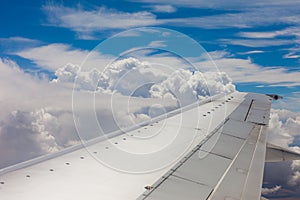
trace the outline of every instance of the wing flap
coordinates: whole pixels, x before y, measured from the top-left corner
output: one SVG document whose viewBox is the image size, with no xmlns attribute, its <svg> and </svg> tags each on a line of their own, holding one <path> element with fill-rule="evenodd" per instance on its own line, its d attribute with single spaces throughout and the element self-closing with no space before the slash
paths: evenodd
<svg viewBox="0 0 300 200">
<path fill-rule="evenodd" d="M 250 167 L 247 178 L 244 188 L 242 199 L 249 200 L 255 199 L 259 199 L 261 195 L 262 177 L 263 177 L 264 169 L 264 163 L 266 148 L 266 137 L 267 139 L 266 131 L 266 127 L 261 125 L 259 137 L 257 142 L 254 154 L 252 158 L 251 166 Z"/>
<path fill-rule="evenodd" d="M 209 199 L 216 200 L 228 198 L 235 199 L 258 199 L 256 198 L 249 198 L 244 192 L 248 182 L 249 173 L 251 173 L 251 164 L 253 163 L 255 154 L 256 154 L 255 149 L 256 151 L 257 142 L 260 136 L 260 126 L 256 126 L 252 131 L 235 158 L 219 182 Z M 260 190 L 256 193 L 258 193 L 258 197 L 260 197 Z M 248 186 L 247 190 L 253 192 Z M 261 186 L 261 184 L 258 185 Z"/>
<path fill-rule="evenodd" d="M 187 199 L 217 199 L 260 199 L 262 179 L 263 175 L 266 139 L 266 133 L 264 129 L 264 124 L 259 121 L 265 117 L 268 118 L 268 112 L 271 102 L 269 98 L 264 95 L 248 94 L 245 99 L 228 118 L 225 123 L 210 136 L 209 139 L 198 145 L 195 149 L 191 151 L 190 155 L 182 160 L 170 171 L 162 177 L 164 178 L 155 183 L 150 191 L 145 192 L 139 199 L 162 199 L 163 194 L 168 194 L 168 199 L 185 199 L 180 194 L 185 194 L 192 183 L 196 187 L 194 193 L 205 189 L 205 192 L 198 196 Z M 182 180 L 176 188 L 169 185 L 174 178 Z M 209 193 L 206 189 L 211 189 Z M 255 111 L 260 110 L 260 112 Z"/>
</svg>

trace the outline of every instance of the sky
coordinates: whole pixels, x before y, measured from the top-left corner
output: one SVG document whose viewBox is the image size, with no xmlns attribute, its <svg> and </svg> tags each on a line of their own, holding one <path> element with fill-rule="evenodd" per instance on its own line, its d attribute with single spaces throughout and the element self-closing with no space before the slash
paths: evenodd
<svg viewBox="0 0 300 200">
<path fill-rule="evenodd" d="M 192 0 L 152 0 L 68 1 L 12 1 L 1 2 L 0 11 L 0 103 L 0 148 L 1 168 L 41 155 L 58 151 L 68 146 L 78 143 L 79 139 L 89 139 L 98 135 L 92 131 L 82 135 L 73 134 L 79 130 L 91 130 L 84 125 L 89 121 L 75 120 L 76 128 L 73 119 L 74 113 L 82 118 L 89 118 L 89 111 L 97 107 L 96 116 L 101 119 L 102 132 L 109 132 L 121 127 L 134 124 L 175 108 L 178 104 L 182 106 L 203 98 L 207 95 L 234 91 L 266 93 L 282 95 L 283 99 L 274 103 L 270 121 L 269 138 L 270 142 L 295 150 L 300 150 L 300 68 L 300 1 L 294 0 L 279 1 L 261 0 L 248 1 Z M 263 194 L 270 199 L 300 199 L 300 162 L 290 162 L 266 165 Z M 98 91 L 93 97 L 95 102 L 90 101 L 90 91 Z M 126 105 L 130 107 L 127 111 L 123 109 Z"/>
</svg>

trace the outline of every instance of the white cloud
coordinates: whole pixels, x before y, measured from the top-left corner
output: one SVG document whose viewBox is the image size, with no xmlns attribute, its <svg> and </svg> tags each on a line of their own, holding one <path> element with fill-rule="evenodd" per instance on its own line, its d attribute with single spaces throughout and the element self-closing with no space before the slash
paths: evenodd
<svg viewBox="0 0 300 200">
<path fill-rule="evenodd" d="M 300 76 L 300 72 L 290 72 L 286 69 L 282 67 L 263 67 L 253 63 L 250 59 L 245 59 L 227 58 L 233 56 L 225 52 L 211 52 L 211 55 L 215 63 L 221 71 L 225 71 L 236 83 L 264 83 L 270 86 L 284 86 L 291 87 L 300 85 L 300 81 L 298 77 Z M 85 59 L 89 52 L 78 49 L 74 49 L 67 45 L 61 44 L 52 44 L 30 49 L 15 53 L 18 55 L 31 60 L 38 65 L 43 67 L 48 70 L 53 71 L 71 62 L 74 64 L 79 65 Z M 107 56 L 101 55 L 94 52 L 86 61 L 85 66 L 89 66 L 91 69 L 96 68 L 96 69 L 103 68 L 110 62 L 110 58 Z M 147 59 L 153 63 L 160 63 L 164 65 L 175 67 L 178 66 L 182 66 L 182 63 L 175 59 L 165 55 L 154 58 L 149 57 L 146 59 L 143 56 L 139 55 L 142 59 L 141 60 L 147 60 Z M 203 66 L 201 70 L 208 71 L 215 68 L 211 62 L 201 62 L 198 66 Z M 89 71 L 89 68 L 84 70 Z"/>
<path fill-rule="evenodd" d="M 291 59 L 298 59 L 300 54 L 300 48 L 297 44 L 295 47 L 288 48 L 286 49 L 282 49 L 288 51 L 288 53 L 283 56 L 284 58 Z M 298 44 L 298 42 L 295 43 Z"/>
<path fill-rule="evenodd" d="M 81 69 L 87 71 L 93 68 L 104 68 L 111 60 L 110 56 L 106 55 L 102 55 L 96 51 L 90 51 L 79 49 L 74 48 L 69 45 L 58 43 L 53 44 L 45 45 L 37 47 L 22 49 L 24 50 L 14 52 L 13 54 L 32 61 L 39 67 L 54 72 L 58 69 L 65 66 L 66 64 L 71 63 L 74 65 L 81 66 L 82 63 L 84 63 L 84 69 Z"/>
<path fill-rule="evenodd" d="M 274 109 L 274 112 L 277 114 L 281 121 L 282 121 L 286 122 L 289 118 L 296 119 L 298 115 L 299 117 L 300 115 L 300 113 L 296 112 L 293 112 L 289 110 L 285 109 Z"/>
<path fill-rule="evenodd" d="M 152 41 L 149 45 L 148 43 L 148 47 L 157 48 L 162 47 L 166 47 L 167 45 L 166 46 L 165 41 Z"/>
<path fill-rule="evenodd" d="M 232 56 L 227 52 L 221 51 L 223 52 L 210 52 L 211 56 L 215 63 L 221 71 L 225 71 L 236 83 L 264 83 L 268 86 L 286 86 L 291 87 L 300 85 L 300 81 L 298 77 L 300 76 L 300 72 L 290 72 L 282 67 L 263 67 L 253 63 L 250 59 L 241 59 L 231 58 Z M 78 66 L 85 59 L 89 52 L 78 49 L 74 49 L 67 45 L 61 44 L 53 44 L 51 45 L 47 45 L 26 50 L 15 53 L 17 54 L 31 60 L 41 66 L 52 71 L 64 66 L 71 61 Z M 138 55 L 141 59 L 141 61 L 149 61 L 152 63 L 159 63 L 165 66 L 170 66 L 175 69 L 179 66 L 183 66 L 182 62 L 166 55 L 164 55 L 153 57 L 146 57 L 144 55 Z M 85 69 L 86 72 L 94 68 L 99 69 L 99 67 L 103 69 L 111 60 L 108 56 L 101 55 L 94 53 L 86 60 L 85 66 L 90 66 L 90 69 Z M 215 68 L 211 62 L 201 62 L 199 65 L 202 71 L 209 71 Z M 58 70 L 56 75 L 60 76 L 59 71 Z M 90 88 L 93 88 L 91 84 Z"/>
<path fill-rule="evenodd" d="M 294 147 L 292 146 L 291 146 L 295 140 L 296 136 L 300 136 L 300 113 L 294 112 L 288 110 L 282 109 L 272 109 L 271 111 L 270 122 L 268 130 L 268 141 L 271 143 L 287 148 L 298 151 L 296 147 L 296 149 L 292 149 Z"/>
<path fill-rule="evenodd" d="M 73 144 L 78 140 L 73 121 L 71 103 L 71 90 L 69 86 L 73 81 L 78 68 L 76 65 L 68 64 L 56 70 L 58 79 L 54 81 L 42 80 L 24 73 L 17 64 L 9 60 L 2 59 L 0 63 L 0 80 L 1 98 L 0 127 L 0 152 L 6 152 L 5 157 L 0 158 L 2 167 L 43 154 L 52 152 Z M 173 98 L 180 95 L 188 101 L 199 95 L 204 95 L 208 92 L 200 89 L 201 83 L 208 83 L 211 87 L 213 92 L 224 91 L 224 85 L 230 89 L 232 84 L 226 74 L 215 74 L 207 72 L 210 82 L 204 79 L 199 71 L 193 74 L 186 70 L 178 70 L 165 74 L 155 70 L 149 63 L 130 58 L 116 62 L 108 68 L 104 81 L 105 85 L 97 85 L 103 89 L 114 94 L 113 90 L 119 92 L 114 97 L 113 111 L 111 111 L 111 94 L 96 93 L 96 113 L 105 131 L 112 131 L 121 126 L 132 125 L 148 118 L 154 108 L 154 115 L 164 109 L 169 110 L 177 106 Z M 270 129 L 271 141 L 284 146 L 291 144 L 296 136 L 295 130 L 300 130 L 298 114 L 292 114 L 288 111 L 280 110 L 272 114 L 272 119 L 270 123 Z M 142 84 L 140 75 L 146 79 L 154 78 L 156 85 L 163 89 L 159 91 L 175 90 L 163 101 L 153 94 L 157 98 L 141 98 L 135 97 L 130 99 L 122 94 L 130 94 L 122 87 L 118 87 L 118 81 L 122 80 L 124 84 L 129 80 L 133 90 Z M 91 69 L 81 81 L 94 85 L 93 81 L 101 76 Z M 299 180 L 296 172 L 298 168 L 294 166 L 289 180 L 291 185 L 298 186 Z M 81 106 L 79 110 L 85 110 L 90 99 L 80 98 Z M 140 94 L 145 94 L 146 90 L 151 95 L 152 88 L 146 87 L 141 89 Z M 87 130 L 92 129 L 89 117 L 81 117 L 89 120 L 88 124 L 85 120 L 81 123 L 90 125 Z M 132 74 L 135 79 L 126 79 L 127 73 Z M 222 56 L 216 53 L 215 57 L 222 60 Z M 130 108 L 128 113 L 128 103 L 130 101 Z M 18 140 L 18 147 L 14 144 Z M 228 64 L 232 65 L 232 59 Z M 92 137 L 96 135 L 86 135 Z"/>
<path fill-rule="evenodd" d="M 74 8 L 48 4 L 42 7 L 48 17 L 48 25 L 67 28 L 76 32 L 78 37 L 82 39 L 96 39 L 97 34 L 103 34 L 103 31 L 110 30 L 120 30 L 129 28 L 146 26 L 167 25 L 182 27 L 193 27 L 202 29 L 247 28 L 251 28 L 261 26 L 263 27 L 275 24 L 283 24 L 292 27 L 281 30 L 265 32 L 239 32 L 239 36 L 249 38 L 247 39 L 226 39 L 220 40 L 221 43 L 235 45 L 250 47 L 263 47 L 272 46 L 293 45 L 297 42 L 293 39 L 274 39 L 274 37 L 281 36 L 299 36 L 300 18 L 298 12 L 299 5 L 291 1 L 283 2 L 277 1 L 273 2 L 267 1 L 256 1 L 244 3 L 237 1 L 223 3 L 219 1 L 192 1 L 188 0 L 172 1 L 167 0 L 163 1 L 150 0 L 146 2 L 150 4 L 143 7 L 150 7 L 155 12 L 176 12 L 175 6 L 182 6 L 200 8 L 213 8 L 229 10 L 237 10 L 240 12 L 226 12 L 222 14 L 211 15 L 209 16 L 178 18 L 168 18 L 160 19 L 155 15 L 147 11 L 142 11 L 130 13 L 102 7 L 86 10 L 80 7 Z M 298 58 L 298 54 L 287 54 L 284 58 Z"/>
<path fill-rule="evenodd" d="M 82 50 L 74 49 L 69 45 L 61 44 L 49 44 L 51 45 L 47 45 L 31 48 L 21 50 L 23 51 L 15 52 L 15 54 L 22 57 L 33 61 L 38 66 L 51 71 L 54 71 L 68 63 L 72 63 L 78 65 L 80 65 L 88 54 L 90 52 Z"/>
<path fill-rule="evenodd" d="M 292 187 L 293 186 L 299 185 L 300 181 L 300 171 L 298 171 L 294 172 L 294 173 L 289 181 L 289 183 Z"/>
<path fill-rule="evenodd" d="M 47 79 L 43 80 L 28 74 L 24 73 L 16 63 L 10 60 L 4 59 L 0 59 L 0 103 L 0 144 L 0 151 L 6 153 L 1 155 L 0 168 L 47 153 L 51 153 L 67 146 L 75 144 L 78 140 L 78 136 L 74 124 L 72 112 L 72 88 L 65 82 L 51 82 Z M 110 117 L 103 110 L 107 109 L 107 105 L 99 103 L 97 113 L 100 119 Z M 82 98 L 81 100 L 84 105 L 90 100 Z M 97 98 L 103 99 L 108 98 L 102 95 Z M 116 130 L 116 126 L 110 126 L 111 130 Z M 83 106 L 81 111 L 85 111 Z"/>
<path fill-rule="evenodd" d="M 300 113 L 297 113 L 286 110 L 271 109 L 271 117 L 268 132 L 268 142 L 287 148 L 293 151 L 300 152 L 299 146 L 291 146 L 295 141 L 296 138 L 300 136 L 299 129 L 300 131 L 300 125 L 299 121 L 300 117 Z M 280 188 L 276 187 L 268 189 L 263 189 L 265 195 L 272 194 L 269 192 L 280 192 L 284 194 L 287 191 L 294 191 L 299 194 L 300 176 L 299 177 L 300 169 L 300 161 L 292 161 L 294 162 L 271 163 L 267 163 L 265 168 L 265 172 L 264 181 L 268 184 L 279 184 L 283 187 Z"/>
<path fill-rule="evenodd" d="M 151 7 L 153 12 L 170 13 L 176 12 L 177 9 L 175 9 L 177 8 L 171 5 L 154 5 L 152 6 Z"/>
<path fill-rule="evenodd" d="M 280 23 L 281 24 L 293 25 L 298 26 L 300 23 L 300 19 L 296 7 L 291 7 L 287 6 L 285 12 L 281 12 L 283 8 L 279 6 L 272 7 L 262 6 L 252 9 L 247 1 L 247 5 L 236 9 L 241 11 L 239 12 L 233 12 L 229 13 L 213 15 L 198 17 L 177 18 L 173 19 L 168 19 L 163 22 L 173 25 L 187 27 L 194 27 L 208 29 L 240 28 L 238 29 L 246 28 L 251 28 L 261 26 L 267 26 Z M 226 7 L 222 7 L 222 9 L 226 9 Z M 243 5 L 239 1 L 238 5 L 239 4 Z M 223 3 L 219 5 L 224 5 Z M 231 10 L 235 7 L 233 6 Z"/>
<path fill-rule="evenodd" d="M 265 51 L 259 50 L 253 50 L 251 51 L 244 52 L 242 53 L 238 53 L 242 55 L 247 55 L 256 54 L 265 53 Z"/>
<path fill-rule="evenodd" d="M 300 171 L 300 160 L 296 160 L 292 162 L 291 166 L 292 170 L 296 170 Z"/>
<path fill-rule="evenodd" d="M 249 2 L 242 2 L 238 0 L 233 0 L 229 2 L 225 2 L 218 0 L 213 0 L 209 1 L 203 0 L 179 0 L 175 1 L 171 0 L 132 0 L 130 1 L 135 1 L 148 3 L 163 4 L 186 7 L 199 8 L 210 8 L 214 9 L 218 8 L 225 9 L 231 9 L 229 10 L 235 9 L 246 10 L 250 8 L 256 8 L 264 6 L 269 7 L 279 6 L 283 7 L 290 6 L 294 6 L 298 7 L 298 5 L 295 1 L 289 0 L 282 2 L 284 1 L 276 0 L 272 1 L 264 0 L 260 1 L 256 0 Z"/>
<path fill-rule="evenodd" d="M 42 80 L 36 77 L 24 73 L 17 64 L 10 60 L 0 59 L 0 88 L 1 92 L 0 97 L 1 101 L 0 108 L 0 142 L 0 151 L 7 153 L 1 155 L 1 161 L 0 166 L 2 167 L 32 158 L 42 154 L 54 152 L 68 145 L 69 141 L 76 140 L 76 133 L 73 124 L 69 119 L 72 119 L 71 106 L 71 102 L 67 100 L 71 94 L 66 90 L 50 83 L 46 80 Z"/>
<path fill-rule="evenodd" d="M 77 74 L 79 70 L 79 67 L 70 63 L 69 63 L 64 66 L 60 68 L 59 68 L 55 71 L 55 75 L 58 77 L 54 80 L 52 81 L 59 82 L 57 81 L 64 82 L 68 82 L 73 83 L 75 81 Z"/>
<path fill-rule="evenodd" d="M 17 36 L 17 37 L 1 38 L 0 39 L 1 42 L 11 42 L 26 43 L 33 43 L 37 44 L 35 43 L 40 43 L 40 41 L 28 38 L 21 37 Z"/>
<path fill-rule="evenodd" d="M 283 119 L 279 117 L 281 115 L 277 114 L 283 112 L 281 111 L 275 110 L 273 109 L 270 116 L 271 119 L 270 119 L 268 131 L 268 141 L 273 144 L 287 148 L 293 141 L 294 139 L 293 135 L 290 134 L 289 128 L 283 120 Z"/>
<path fill-rule="evenodd" d="M 224 44 L 239 45 L 239 46 L 254 47 L 264 47 L 275 46 L 279 46 L 291 44 L 295 44 L 293 40 L 281 39 L 244 39 L 220 39 L 219 41 Z"/>
<path fill-rule="evenodd" d="M 240 32 L 238 35 L 238 36 L 248 38 L 273 38 L 277 36 L 278 36 L 278 35 L 277 31 L 273 31 L 275 32 Z"/>
<path fill-rule="evenodd" d="M 1 90 L 0 97 L 2 103 L 0 104 L 1 108 L 0 117 L 5 113 L 9 113 L 8 108 L 18 109 L 18 107 L 22 107 L 27 110 L 32 109 L 31 103 L 34 104 L 39 105 L 38 101 L 39 102 L 45 102 L 48 100 L 40 98 L 42 90 L 46 85 L 46 81 L 41 80 L 37 78 L 24 73 L 15 62 L 7 59 L 0 59 L 0 82 L 1 80 L 0 89 Z M 35 96 L 34 100 L 31 96 Z"/>
<path fill-rule="evenodd" d="M 76 74 L 78 87 L 85 90 L 98 90 L 105 93 L 110 93 L 117 92 L 126 96 L 141 96 L 147 98 L 152 97 L 159 98 L 170 97 L 178 99 L 182 105 L 186 105 L 204 97 L 222 93 L 234 92 L 235 88 L 230 78 L 225 73 L 211 72 L 202 73 L 198 71 L 192 72 L 185 69 L 176 69 L 175 65 L 173 69 L 166 71 L 159 66 L 153 65 L 153 63 L 139 60 L 131 57 L 114 62 L 110 65 L 102 72 L 95 70 L 95 69 L 85 73 L 77 75 L 78 67 L 71 65 L 67 65 L 64 67 L 57 70 L 56 73 L 58 79 L 53 81 L 60 82 L 74 82 Z"/>
<path fill-rule="evenodd" d="M 291 52 L 289 53 L 284 55 L 283 58 L 292 59 L 299 59 L 300 57 L 300 53 L 299 55 L 300 52 Z"/>
<path fill-rule="evenodd" d="M 269 194 L 278 192 L 281 188 L 281 186 L 277 186 L 277 184 L 275 187 L 271 188 L 262 188 L 262 194 L 264 195 L 268 195 Z"/>
<path fill-rule="evenodd" d="M 102 7 L 91 10 L 85 10 L 79 7 L 73 8 L 49 4 L 42 7 L 48 17 L 48 25 L 62 27 L 70 29 L 77 33 L 78 37 L 82 39 L 96 39 L 97 34 L 106 30 L 115 30 L 126 29 L 136 27 L 161 25 L 165 25 L 201 28 L 202 29 L 245 28 L 250 28 L 260 26 L 267 26 L 275 24 L 282 24 L 300 26 L 300 18 L 298 14 L 299 7 L 293 2 L 272 2 L 268 1 L 262 2 L 257 1 L 245 4 L 235 1 L 225 4 L 218 1 L 213 2 L 209 1 L 159 1 L 148 1 L 155 3 L 144 7 L 150 7 L 155 12 L 176 12 L 175 5 L 200 8 L 214 8 L 234 10 L 238 10 L 241 12 L 235 12 L 197 17 L 175 18 L 169 18 L 159 19 L 153 14 L 147 11 L 142 11 L 130 13 Z M 243 32 L 239 33 L 240 36 L 252 38 L 271 38 L 282 35 L 299 35 L 297 27 L 294 27 L 272 32 Z M 270 46 L 288 44 L 292 44 L 286 40 L 277 40 L 273 43 L 266 40 L 262 40 L 255 43 L 255 47 L 262 46 Z M 233 43 L 240 45 L 253 46 L 250 40 L 237 40 Z"/>
<path fill-rule="evenodd" d="M 297 26 L 294 26 L 280 30 L 277 30 L 265 32 L 242 32 L 238 33 L 238 36 L 245 38 L 249 38 L 247 39 L 243 39 L 225 40 L 225 43 L 244 46 L 253 47 L 275 46 L 285 45 L 287 44 L 291 44 L 293 45 L 298 44 L 300 37 L 299 24 L 295 25 Z M 300 58 L 299 53 L 300 52 L 298 47 L 297 46 L 292 48 L 286 49 L 282 49 L 290 52 L 286 54 L 282 57 L 285 58 L 292 59 L 296 59 Z M 286 38 L 288 37 L 290 39 L 278 39 L 281 38 Z"/>
<path fill-rule="evenodd" d="M 29 159 L 43 154 L 52 153 L 59 150 L 60 148 L 56 142 L 54 137 L 49 133 L 48 128 L 52 129 L 54 127 L 52 125 L 56 123 L 54 117 L 42 110 L 41 111 L 33 112 L 28 113 L 28 112 L 15 111 L 9 114 L 6 119 L 1 122 L 0 143 L 1 148 L 1 152 L 7 152 L 0 155 L 1 160 L 0 167 L 2 167 L 24 161 Z"/>
<path fill-rule="evenodd" d="M 117 91 L 122 94 L 127 96 L 131 95 L 140 95 L 144 97 L 149 97 L 148 92 L 148 85 L 154 83 L 161 82 L 166 76 L 166 74 L 160 74 L 161 70 L 157 69 L 147 62 L 142 62 L 134 58 L 128 58 L 126 59 L 120 60 L 113 63 L 103 72 L 99 78 L 102 81 L 98 83 L 102 90 Z M 139 94 L 134 93 L 139 90 Z"/>
<path fill-rule="evenodd" d="M 280 36 L 293 36 L 300 37 L 300 34 L 299 27 L 290 27 L 285 29 L 272 31 L 264 32 L 242 32 L 238 33 L 238 36 L 248 38 L 274 38 Z"/>
<path fill-rule="evenodd" d="M 151 87 L 150 92 L 153 97 L 158 97 L 162 98 L 168 96 L 172 96 L 177 98 L 181 106 L 187 105 L 192 103 L 198 100 L 208 96 L 212 96 L 216 94 L 225 93 L 229 93 L 235 91 L 235 87 L 232 83 L 230 78 L 224 73 L 209 72 L 203 73 L 196 71 L 193 73 L 187 70 L 180 69 L 176 71 L 169 77 L 162 82 L 157 84 L 155 84 Z"/>
<path fill-rule="evenodd" d="M 96 108 L 95 112 L 104 132 L 109 132 L 127 126 L 133 125 L 152 116 L 169 111 L 177 106 L 173 94 L 164 98 L 159 98 L 152 96 L 150 91 L 153 84 L 161 84 L 166 78 L 170 87 L 178 83 L 172 81 L 170 74 L 153 67 L 147 62 L 131 58 L 117 61 L 108 67 L 103 74 L 93 68 L 85 70 L 82 74 L 77 74 L 79 67 L 70 63 L 55 70 L 57 78 L 51 81 L 43 79 L 24 73 L 17 64 L 10 60 L 0 59 L 0 86 L 1 92 L 0 97 L 1 101 L 0 108 L 0 152 L 7 152 L 1 158 L 0 166 L 3 167 L 44 154 L 53 152 L 74 144 L 79 140 L 74 124 L 72 109 L 72 92 L 74 79 L 81 90 L 76 91 L 82 95 L 75 96 L 77 102 L 75 115 L 80 118 L 79 130 L 85 130 L 84 135 L 79 135 L 85 139 L 91 139 L 99 134 L 96 124 L 87 112 L 95 113 L 92 101 L 94 97 Z M 198 91 L 194 88 L 204 81 L 197 79 L 198 73 L 193 76 L 190 71 L 176 72 L 181 76 L 186 73 L 189 82 L 184 88 L 196 95 Z M 211 83 L 215 93 L 222 89 L 225 74 L 210 76 L 214 79 Z M 185 94 L 183 88 L 172 87 L 180 93 Z M 47 67 L 51 65 L 47 60 L 42 59 Z M 88 92 L 96 88 L 96 93 Z M 57 63 L 55 68 L 59 66 Z"/>
<path fill-rule="evenodd" d="M 251 59 L 246 59 L 230 58 L 222 57 L 214 59 L 214 62 L 221 72 L 222 71 L 227 73 L 229 77 L 231 77 L 234 83 L 265 83 L 269 85 L 284 86 L 300 86 L 300 72 L 289 72 L 287 68 L 277 66 L 271 67 L 263 67 L 252 62 Z M 200 62 L 198 66 L 203 66 L 203 70 L 209 70 L 215 66 L 210 62 Z"/>
<path fill-rule="evenodd" d="M 216 60 L 224 58 L 234 57 L 233 56 L 230 52 L 226 51 L 211 51 L 210 50 L 209 55 L 212 60 Z"/>
<path fill-rule="evenodd" d="M 54 26 L 62 27 L 71 29 L 79 34 L 77 35 L 82 38 L 91 37 L 95 31 L 100 31 L 112 29 L 124 29 L 142 26 L 156 25 L 161 24 L 152 13 L 146 11 L 134 12 L 136 13 L 123 12 L 112 9 L 108 9 L 104 7 L 101 7 L 94 10 L 84 10 L 78 7 L 76 8 L 71 8 L 62 6 L 54 5 L 45 5 L 43 8 L 48 17 L 49 25 Z"/>
</svg>

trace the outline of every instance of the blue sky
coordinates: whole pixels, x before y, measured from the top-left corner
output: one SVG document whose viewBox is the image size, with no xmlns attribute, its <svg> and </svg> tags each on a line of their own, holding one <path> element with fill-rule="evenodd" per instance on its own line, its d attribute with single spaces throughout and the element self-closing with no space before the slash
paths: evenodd
<svg viewBox="0 0 300 200">
<path fill-rule="evenodd" d="M 123 30 L 130 28 L 145 26 L 154 26 L 169 28 L 186 34 L 197 41 L 209 52 L 217 51 L 224 52 L 223 59 L 231 59 L 237 65 L 244 61 L 248 61 L 249 66 L 245 66 L 244 71 L 251 70 L 254 65 L 258 67 L 258 71 L 254 71 L 251 79 L 240 80 L 232 76 L 238 90 L 266 93 L 278 93 L 286 97 L 286 101 L 297 98 L 300 86 L 299 67 L 300 50 L 299 41 L 300 34 L 299 29 L 300 24 L 299 17 L 299 5 L 293 1 L 255 1 L 248 3 L 237 1 L 225 2 L 213 1 L 165 1 L 147 0 L 143 1 L 36 1 L 32 2 L 12 1 L 2 3 L 0 15 L 2 28 L 0 35 L 0 57 L 15 60 L 19 66 L 32 73 L 32 69 L 36 73 L 48 73 L 49 77 L 54 77 L 54 72 L 37 64 L 37 59 L 45 59 L 21 54 L 24 50 L 55 44 L 69 45 L 67 51 L 71 49 L 90 51 L 101 41 Z M 281 70 L 271 73 L 273 77 L 260 77 L 255 75 L 261 69 L 273 70 L 275 68 Z M 226 71 L 220 62 L 217 67 Z M 293 108 L 287 108 L 299 111 L 298 106 Z M 240 78 L 245 74 L 241 73 Z"/>
<path fill-rule="evenodd" d="M 286 109 L 291 111 L 295 125 L 293 131 L 298 131 L 300 127 L 298 119 L 300 108 L 300 2 L 293 0 L 261 0 L 246 1 L 234 0 L 229 1 L 213 0 L 209 1 L 203 0 L 143 0 L 77 1 L 66 0 L 54 1 L 22 1 L 12 0 L 1 2 L 0 11 L 0 22 L 1 26 L 0 37 L 0 64 L 7 65 L 17 68 L 15 74 L 11 75 L 9 70 L 5 69 L 7 73 L 2 80 L 10 84 L 7 88 L 13 87 L 14 82 L 26 85 L 34 91 L 40 91 L 33 84 L 38 84 L 40 88 L 47 82 L 56 78 L 57 70 L 69 63 L 79 65 L 90 51 L 91 51 L 100 43 L 112 36 L 128 29 L 142 27 L 160 27 L 175 30 L 192 38 L 200 44 L 210 54 L 220 70 L 226 72 L 231 78 L 239 91 L 266 93 L 276 93 L 284 96 L 284 100 L 273 103 L 276 109 Z M 280 128 L 286 131 L 291 122 L 287 119 L 285 111 L 278 114 L 282 120 Z M 299 137 L 294 135 L 294 139 L 287 143 L 295 145 L 299 143 Z M 18 101 L 29 107 L 27 101 L 20 95 Z M 8 88 L 2 95 L 6 97 L 10 92 Z M 9 100 L 9 96 L 4 100 L 0 100 L 6 104 Z M 21 109 L 19 105 L 12 105 L 14 109 Z M 51 91 L 56 86 L 46 87 Z M 36 94 L 33 92 L 28 92 L 28 96 Z M 294 192 L 293 196 L 300 196 Z M 281 182 L 284 187 L 289 187 Z M 275 182 L 268 185 L 274 186 Z M 122 40 L 124 46 L 126 40 Z M 25 71 L 25 75 L 20 74 Z"/>
</svg>

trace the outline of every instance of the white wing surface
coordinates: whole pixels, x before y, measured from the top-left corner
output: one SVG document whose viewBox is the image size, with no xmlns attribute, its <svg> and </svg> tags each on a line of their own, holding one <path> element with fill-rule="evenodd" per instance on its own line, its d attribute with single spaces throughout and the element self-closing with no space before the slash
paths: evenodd
<svg viewBox="0 0 300 200">
<path fill-rule="evenodd" d="M 164 200 L 189 199 L 205 200 L 210 199 L 260 199 L 261 188 L 266 151 L 266 128 L 268 124 L 272 98 L 266 95 L 236 92 L 226 96 L 216 97 L 168 114 L 168 118 L 161 118 L 145 124 L 141 127 L 123 132 L 115 132 L 106 137 L 98 138 L 84 145 L 76 146 L 51 155 L 45 156 L 0 170 L 0 198 L 6 200 L 13 200 L 28 199 L 32 200 L 49 199 L 77 200 L 82 199 L 92 200 L 97 199 L 109 200 L 144 199 L 148 200 L 160 199 Z M 285 151 L 272 146 L 273 150 L 270 155 L 270 160 L 275 160 L 277 151 Z M 294 153 L 293 158 L 298 157 Z"/>
</svg>

